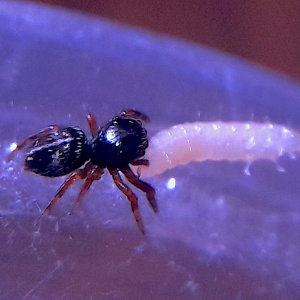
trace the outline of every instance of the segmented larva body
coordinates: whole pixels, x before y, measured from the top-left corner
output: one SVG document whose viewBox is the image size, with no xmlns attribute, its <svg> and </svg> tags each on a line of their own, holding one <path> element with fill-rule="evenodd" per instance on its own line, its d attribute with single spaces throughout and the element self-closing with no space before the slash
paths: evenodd
<svg viewBox="0 0 300 300">
<path fill-rule="evenodd" d="M 150 162 L 150 166 L 141 169 L 141 177 L 148 177 L 160 174 L 169 169 L 195 161 L 199 162 L 208 160 L 219 161 L 244 161 L 248 163 L 260 159 L 269 159 L 275 161 L 281 156 L 286 153 L 293 155 L 300 150 L 300 132 L 282 125 L 250 122 L 246 123 L 234 122 L 223 122 L 199 122 L 180 124 L 160 132 L 150 139 L 150 144 L 146 156 Z"/>
</svg>

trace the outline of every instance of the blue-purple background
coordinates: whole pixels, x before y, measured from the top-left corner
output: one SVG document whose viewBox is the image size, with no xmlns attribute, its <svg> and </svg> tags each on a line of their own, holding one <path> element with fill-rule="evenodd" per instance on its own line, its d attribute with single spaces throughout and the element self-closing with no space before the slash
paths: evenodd
<svg viewBox="0 0 300 300">
<path fill-rule="evenodd" d="M 146 237 L 141 236 L 134 221 L 127 201 L 113 185 L 107 173 L 100 182 L 94 183 L 79 209 L 68 216 L 80 187 L 80 182 L 76 183 L 39 225 L 33 226 L 41 212 L 64 179 L 47 179 L 22 171 L 22 154 L 8 165 L 4 161 L 9 145 L 52 124 L 78 126 L 88 132 L 85 116 L 87 109 L 95 115 L 100 125 L 124 109 L 131 108 L 143 111 L 152 119 L 147 127 L 150 137 L 156 132 L 178 123 L 200 120 L 271 121 L 300 129 L 300 88 L 282 78 L 256 69 L 246 63 L 207 49 L 162 37 L 153 37 L 137 31 L 114 26 L 108 22 L 31 5 L 2 1 L 0 5 L 0 151 L 2 159 L 0 173 L 0 250 L 0 299 L 11 299 L 296 299 L 300 292 L 300 212 L 299 161 L 284 157 L 278 163 L 287 171 L 279 172 L 276 164 L 266 161 L 257 162 L 250 166 L 251 176 L 244 174 L 245 163 L 207 162 L 181 166 L 148 180 L 156 188 L 159 214 L 155 215 L 139 191 L 140 206 L 147 232 Z M 170 191 L 165 185 L 172 176 L 176 179 L 176 188 Z"/>
</svg>

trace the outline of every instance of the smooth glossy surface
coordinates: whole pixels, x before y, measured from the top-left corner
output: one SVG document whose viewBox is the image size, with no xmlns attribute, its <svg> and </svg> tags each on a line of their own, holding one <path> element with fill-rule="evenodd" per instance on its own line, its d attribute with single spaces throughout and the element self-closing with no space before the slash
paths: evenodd
<svg viewBox="0 0 300 300">
<path fill-rule="evenodd" d="M 286 172 L 279 172 L 274 162 L 262 161 L 252 164 L 250 177 L 244 173 L 245 163 L 213 162 L 193 163 L 170 170 L 148 180 L 156 188 L 159 213 L 156 217 L 146 201 L 139 202 L 147 233 L 146 239 L 141 235 L 133 221 L 129 205 L 112 184 L 110 176 L 104 174 L 102 181 L 95 183 L 77 211 L 68 216 L 81 185 L 75 185 L 55 207 L 52 214 L 43 220 L 40 226 L 33 226 L 37 218 L 63 179 L 47 179 L 22 171 L 22 156 L 8 164 L 3 161 L 14 142 L 52 124 L 80 127 L 88 132 L 85 117 L 85 107 L 94 114 L 100 124 L 106 124 L 111 117 L 123 109 L 132 108 L 145 112 L 152 119 L 147 128 L 150 137 L 161 130 L 180 123 L 198 121 L 268 121 L 300 129 L 300 86 L 219 53 L 163 37 L 153 37 L 137 31 L 125 29 L 106 22 L 32 5 L 2 1 L 0 5 L 0 111 L 1 129 L 0 133 L 1 157 L 0 182 L 1 198 L 0 241 L 1 245 L 0 296 L 4 299 L 224 299 L 296 299 L 300 292 L 300 200 L 300 161 L 284 157 L 277 162 Z"/>
<path fill-rule="evenodd" d="M 28 154 L 25 160 L 24 168 L 39 175 L 49 177 L 57 177 L 65 175 L 75 170 L 83 165 L 89 158 L 88 154 L 89 152 L 85 134 L 80 129 L 72 127 L 67 127 L 50 134 L 47 134 L 38 139 L 34 139 L 34 146 L 28 149 Z"/>
<path fill-rule="evenodd" d="M 114 169 L 123 167 L 129 164 L 129 162 L 143 157 L 148 146 L 147 132 L 139 121 L 133 119 L 120 117 L 117 116 L 102 128 L 98 135 L 98 137 L 93 140 L 91 144 L 91 162 L 103 168 L 114 168 Z"/>
</svg>

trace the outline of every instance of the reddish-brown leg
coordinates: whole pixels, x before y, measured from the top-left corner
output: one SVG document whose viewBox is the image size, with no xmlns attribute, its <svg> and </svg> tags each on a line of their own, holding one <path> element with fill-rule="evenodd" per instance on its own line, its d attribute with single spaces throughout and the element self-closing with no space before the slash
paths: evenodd
<svg viewBox="0 0 300 300">
<path fill-rule="evenodd" d="M 98 128 L 95 118 L 92 114 L 89 113 L 87 116 L 87 120 L 90 128 L 91 133 L 93 137 L 93 138 L 97 137 L 98 133 Z"/>
<path fill-rule="evenodd" d="M 130 164 L 137 166 L 141 166 L 141 165 L 145 166 L 149 166 L 149 160 L 147 159 L 136 159 L 138 160 L 131 161 Z"/>
<path fill-rule="evenodd" d="M 125 176 L 130 183 L 139 189 L 145 192 L 148 200 L 151 206 L 155 212 L 158 212 L 158 209 L 157 204 L 155 198 L 155 190 L 152 186 L 145 182 L 139 179 L 133 172 L 128 165 L 127 167 L 120 168 L 120 170 Z"/>
<path fill-rule="evenodd" d="M 127 198 L 130 202 L 132 211 L 138 226 L 143 235 L 144 233 L 145 235 L 144 227 L 138 206 L 138 199 L 136 195 L 130 190 L 122 180 L 117 170 L 115 169 L 108 169 L 113 179 L 115 184 L 118 188 Z"/>
<path fill-rule="evenodd" d="M 6 161 L 9 161 L 13 159 L 14 157 L 22 148 L 27 147 L 32 147 L 37 140 L 42 139 L 46 137 L 51 133 L 57 132 L 59 130 L 58 126 L 49 126 L 49 127 L 44 129 L 38 133 L 27 138 L 20 142 L 14 150 L 10 153 L 6 159 Z"/>
<path fill-rule="evenodd" d="M 147 123 L 151 121 L 150 120 L 148 116 L 141 112 L 133 110 L 125 110 L 127 111 L 123 111 L 120 115 L 122 117 L 128 117 L 133 119 L 140 120 Z"/>
<path fill-rule="evenodd" d="M 138 160 L 131 161 L 130 164 L 136 166 L 141 166 L 137 168 L 137 177 L 140 178 L 141 174 L 141 173 L 143 166 L 149 166 L 149 160 L 147 159 L 136 159 Z"/>
<path fill-rule="evenodd" d="M 85 179 L 89 174 L 93 168 L 93 164 L 92 163 L 88 163 L 85 167 L 84 169 L 79 169 L 73 172 L 60 187 L 57 192 L 56 194 L 50 202 L 42 213 L 40 217 L 46 216 L 50 211 L 56 203 L 63 195 L 70 186 L 78 179 Z"/>
<path fill-rule="evenodd" d="M 80 202 L 86 194 L 88 191 L 90 187 L 93 182 L 100 179 L 104 172 L 104 169 L 99 167 L 95 167 L 87 177 L 83 186 L 77 198 L 73 208 L 72 211 L 78 207 Z"/>
</svg>

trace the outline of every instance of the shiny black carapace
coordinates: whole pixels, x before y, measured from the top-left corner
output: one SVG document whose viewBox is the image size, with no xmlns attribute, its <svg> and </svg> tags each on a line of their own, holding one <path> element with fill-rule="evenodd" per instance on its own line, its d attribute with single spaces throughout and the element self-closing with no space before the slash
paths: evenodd
<svg viewBox="0 0 300 300">
<path fill-rule="evenodd" d="M 48 214 L 51 209 L 75 180 L 80 179 L 85 179 L 84 184 L 76 200 L 76 207 L 87 192 L 93 181 L 100 179 L 106 168 L 107 168 L 119 190 L 127 197 L 131 204 L 131 208 L 138 226 L 142 233 L 144 233 L 144 227 L 138 207 L 138 198 L 132 191 L 123 181 L 119 173 L 123 173 L 129 182 L 136 187 L 146 193 L 147 198 L 154 211 L 158 212 L 155 196 L 155 189 L 147 183 L 139 179 L 137 175 L 132 171 L 129 165 L 146 166 L 150 163 L 143 157 L 148 146 L 147 131 L 142 125 L 142 121 L 149 121 L 148 117 L 140 112 L 132 110 L 127 110 L 114 118 L 98 131 L 98 129 L 95 119 L 92 114 L 88 114 L 87 118 L 93 139 L 88 140 L 84 132 L 80 129 L 76 127 L 71 127 L 61 128 L 57 126 L 50 126 L 40 132 L 25 139 L 17 145 L 16 149 L 8 156 L 7 161 L 12 160 L 15 155 L 22 149 L 28 149 L 24 168 L 39 175 L 49 177 L 57 177 L 70 174 L 58 190 L 54 197 L 43 212 L 41 216 Z"/>
</svg>

